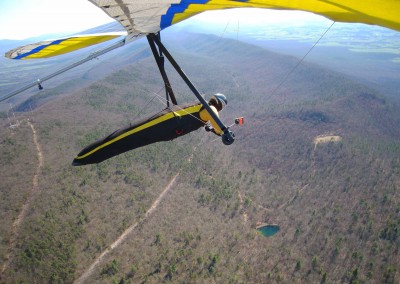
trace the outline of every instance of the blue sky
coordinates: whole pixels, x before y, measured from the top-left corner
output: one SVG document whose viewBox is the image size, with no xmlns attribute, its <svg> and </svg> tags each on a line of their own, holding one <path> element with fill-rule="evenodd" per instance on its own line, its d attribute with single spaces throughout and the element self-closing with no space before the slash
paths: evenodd
<svg viewBox="0 0 400 284">
<path fill-rule="evenodd" d="M 60 33 L 64 34 L 77 32 L 103 24 L 113 20 L 102 11 L 87 0 L 0 0 L 0 39 L 23 39 L 37 36 L 45 34 L 51 34 Z"/>
</svg>

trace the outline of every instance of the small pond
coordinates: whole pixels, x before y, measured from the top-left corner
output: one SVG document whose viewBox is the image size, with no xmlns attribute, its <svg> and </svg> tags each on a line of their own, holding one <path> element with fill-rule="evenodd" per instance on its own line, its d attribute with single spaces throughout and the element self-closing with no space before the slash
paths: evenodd
<svg viewBox="0 0 400 284">
<path fill-rule="evenodd" d="M 258 226 L 256 229 L 263 235 L 267 237 L 269 237 L 275 235 L 280 229 L 280 227 L 278 225 L 274 224 L 268 224 L 266 225 Z"/>
</svg>

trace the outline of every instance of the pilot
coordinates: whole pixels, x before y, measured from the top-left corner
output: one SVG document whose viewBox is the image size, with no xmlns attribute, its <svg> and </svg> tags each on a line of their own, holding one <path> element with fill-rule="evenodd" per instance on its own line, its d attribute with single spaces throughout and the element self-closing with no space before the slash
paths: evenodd
<svg viewBox="0 0 400 284">
<path fill-rule="evenodd" d="M 156 142 L 172 140 L 203 127 L 208 131 L 220 136 L 224 135 L 224 132 L 212 117 L 212 116 L 200 102 L 181 105 L 173 105 L 156 114 L 144 119 L 137 121 L 129 126 L 116 131 L 106 137 L 91 144 L 83 149 L 71 163 L 75 166 L 99 163 L 105 160 L 130 150 L 151 144 Z M 227 103 L 226 96 L 218 93 L 214 95 L 209 99 L 208 104 L 213 112 L 218 116 L 219 112 L 224 108 Z"/>
</svg>

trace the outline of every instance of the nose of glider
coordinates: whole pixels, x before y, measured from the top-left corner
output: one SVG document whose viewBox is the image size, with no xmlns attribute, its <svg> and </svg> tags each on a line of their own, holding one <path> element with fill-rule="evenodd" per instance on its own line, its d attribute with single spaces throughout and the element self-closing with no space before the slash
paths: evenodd
<svg viewBox="0 0 400 284">
<path fill-rule="evenodd" d="M 79 160 L 75 158 L 72 163 L 72 166 L 79 166 L 83 165 Z"/>
</svg>

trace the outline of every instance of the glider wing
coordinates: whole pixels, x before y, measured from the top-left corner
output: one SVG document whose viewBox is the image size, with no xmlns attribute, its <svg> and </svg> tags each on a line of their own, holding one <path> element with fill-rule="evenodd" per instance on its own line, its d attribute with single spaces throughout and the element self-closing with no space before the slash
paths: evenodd
<svg viewBox="0 0 400 284">
<path fill-rule="evenodd" d="M 142 34 L 155 33 L 176 23 L 191 17 L 202 12 L 212 10 L 218 10 L 234 8 L 259 8 L 285 10 L 299 10 L 314 13 L 328 18 L 338 22 L 349 22 L 370 24 L 377 25 L 400 31 L 400 0 L 322 0 L 318 1 L 314 0 L 159 0 L 155 1 L 143 0 L 88 0 L 104 11 L 111 17 L 118 21 L 127 31 L 130 35 L 135 36 Z"/>
<path fill-rule="evenodd" d="M 80 35 L 63 38 L 55 40 L 50 40 L 42 41 L 37 43 L 31 44 L 16 48 L 6 53 L 5 57 L 12 59 L 27 59 L 46 58 L 56 56 L 67 53 L 93 45 L 107 41 L 121 36 L 122 35 L 126 35 L 126 32 L 122 33 L 110 33 L 90 35 Z"/>
<path fill-rule="evenodd" d="M 88 0 L 117 21 L 124 27 L 128 34 L 127 41 L 152 33 L 156 33 L 174 24 L 206 11 L 236 8 L 257 8 L 287 10 L 301 10 L 321 15 L 338 22 L 350 22 L 377 25 L 400 31 L 400 0 L 322 0 L 318 1 L 314 0 Z M 46 41 L 17 48 L 6 53 L 6 58 L 17 59 L 45 58 L 66 53 L 111 39 L 122 34 L 97 34 L 91 35 L 76 36 L 50 41 Z"/>
</svg>

